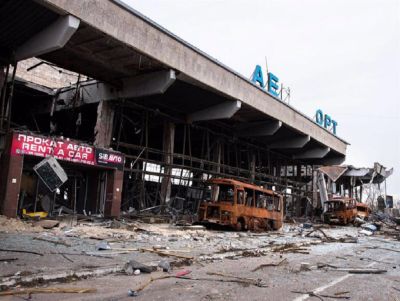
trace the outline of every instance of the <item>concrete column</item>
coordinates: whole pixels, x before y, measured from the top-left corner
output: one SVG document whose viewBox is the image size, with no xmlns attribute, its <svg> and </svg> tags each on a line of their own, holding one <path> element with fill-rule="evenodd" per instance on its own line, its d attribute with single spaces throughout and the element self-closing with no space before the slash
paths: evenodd
<svg viewBox="0 0 400 301">
<path fill-rule="evenodd" d="M 161 205 L 165 205 L 170 201 L 171 193 L 171 177 L 172 169 L 169 165 L 173 163 L 174 144 L 175 130 L 175 124 L 166 120 L 164 123 L 163 144 L 164 159 L 163 160 L 165 165 L 164 170 L 164 175 L 161 184 Z"/>
<path fill-rule="evenodd" d="M 112 170 L 108 172 L 106 190 L 106 197 L 104 209 L 104 217 L 119 217 L 120 213 L 121 201 L 122 194 L 123 178 L 123 171 L 119 170 Z"/>
<path fill-rule="evenodd" d="M 217 141 L 214 149 L 213 152 L 212 160 L 219 165 L 213 167 L 213 171 L 219 174 L 221 172 L 221 168 L 220 163 L 221 165 L 222 146 L 220 141 Z"/>
<path fill-rule="evenodd" d="M 320 208 L 320 204 L 318 201 L 318 189 L 317 184 L 318 172 L 317 170 L 313 170 L 312 173 L 312 188 L 313 194 L 312 192 L 313 198 L 313 207 L 316 208 Z"/>
<path fill-rule="evenodd" d="M 250 177 L 251 183 L 254 183 L 255 179 L 256 160 L 256 156 L 254 152 L 253 151 L 251 155 L 250 168 Z"/>
<path fill-rule="evenodd" d="M 0 64 L 0 91 L 2 90 L 5 78 L 5 73 L 4 66 L 1 66 Z"/>
<path fill-rule="evenodd" d="M 97 115 L 97 119 L 95 129 L 95 138 L 94 145 L 98 147 L 109 148 L 112 140 L 112 136 L 114 116 L 115 111 L 113 106 L 109 102 L 101 100 L 98 105 Z"/>
<path fill-rule="evenodd" d="M 10 136 L 6 145 L 6 150 L 4 154 L 1 159 L 0 169 L 0 213 L 8 217 L 16 217 L 17 215 L 21 179 L 23 166 L 23 156 L 11 156 L 10 153 L 12 136 Z"/>
<path fill-rule="evenodd" d="M 324 203 L 328 201 L 328 194 L 327 190 L 326 183 L 323 173 L 318 173 L 318 184 L 320 193 L 321 201 L 321 207 L 324 208 Z"/>
</svg>

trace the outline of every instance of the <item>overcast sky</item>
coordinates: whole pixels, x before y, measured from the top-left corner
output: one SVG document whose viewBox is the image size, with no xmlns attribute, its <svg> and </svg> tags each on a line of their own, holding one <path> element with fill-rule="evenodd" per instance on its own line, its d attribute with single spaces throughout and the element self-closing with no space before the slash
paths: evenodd
<svg viewBox="0 0 400 301">
<path fill-rule="evenodd" d="M 388 181 L 388 194 L 400 194 L 400 0 L 255 0 L 251 1 L 239 0 L 123 0 L 129 5 L 193 45 L 247 77 L 251 75 L 257 63 L 264 67 L 267 56 L 269 70 L 279 77 L 280 81 L 291 88 L 292 94 L 290 104 L 310 117 L 314 116 L 317 109 L 321 109 L 338 122 L 337 135 L 352 144 L 348 147 L 346 163 L 362 167 L 372 166 L 376 160 L 387 167 L 394 167 L 394 174 Z"/>
</svg>

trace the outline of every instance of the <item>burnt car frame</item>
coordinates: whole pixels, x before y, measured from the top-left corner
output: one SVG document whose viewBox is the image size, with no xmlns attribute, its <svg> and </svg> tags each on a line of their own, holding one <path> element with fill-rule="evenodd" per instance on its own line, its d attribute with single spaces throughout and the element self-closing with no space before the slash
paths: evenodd
<svg viewBox="0 0 400 301">
<path fill-rule="evenodd" d="M 357 215 L 356 200 L 352 198 L 341 197 L 339 198 L 334 198 L 324 203 L 324 210 L 323 217 L 324 223 L 331 224 L 339 224 L 346 225 L 350 223 L 354 222 Z"/>
<path fill-rule="evenodd" d="M 372 211 L 370 207 L 366 204 L 364 203 L 358 202 L 356 203 L 357 213 L 357 217 L 358 217 L 365 220 L 366 219 L 367 219 Z"/>
</svg>

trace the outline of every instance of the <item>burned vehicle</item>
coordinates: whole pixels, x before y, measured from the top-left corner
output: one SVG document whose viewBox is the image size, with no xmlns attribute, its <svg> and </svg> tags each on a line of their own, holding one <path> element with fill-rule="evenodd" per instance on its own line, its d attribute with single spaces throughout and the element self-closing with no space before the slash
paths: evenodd
<svg viewBox="0 0 400 301">
<path fill-rule="evenodd" d="M 356 218 L 357 214 L 356 200 L 352 198 L 347 198 L 341 197 L 339 198 L 334 198 L 324 203 L 324 208 L 323 217 L 324 223 L 333 224 L 341 224 L 346 225 L 350 223 L 354 222 L 355 218 Z"/>
<path fill-rule="evenodd" d="M 360 219 L 366 220 L 370 214 L 371 212 L 371 211 L 370 207 L 366 204 L 359 202 L 356 203 L 357 213 L 357 217 L 362 218 Z"/>
<path fill-rule="evenodd" d="M 208 198 L 203 201 L 199 207 L 198 214 L 199 223 L 206 225 L 219 225 L 231 227 L 239 231 L 246 230 L 277 230 L 282 227 L 283 219 L 283 197 L 276 192 L 251 184 L 246 183 L 231 179 L 216 179 L 208 180 L 210 191 Z"/>
</svg>

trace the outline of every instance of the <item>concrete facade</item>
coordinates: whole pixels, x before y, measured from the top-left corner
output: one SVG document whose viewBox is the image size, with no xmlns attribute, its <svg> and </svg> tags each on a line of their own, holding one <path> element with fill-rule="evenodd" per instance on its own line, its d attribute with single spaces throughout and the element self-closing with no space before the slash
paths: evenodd
<svg viewBox="0 0 400 301">
<path fill-rule="evenodd" d="M 123 43 L 176 70 L 199 83 L 249 105 L 253 108 L 281 121 L 288 126 L 300 132 L 313 138 L 341 154 L 345 154 L 347 143 L 316 124 L 309 118 L 282 102 L 276 99 L 238 74 L 212 60 L 202 52 L 180 41 L 174 36 L 156 27 L 147 20 L 137 14 L 122 7 L 113 1 L 90 0 L 83 2 L 63 0 L 41 0 L 40 2 L 60 12 L 67 13 L 75 16 L 97 29 L 115 38 Z"/>
</svg>

